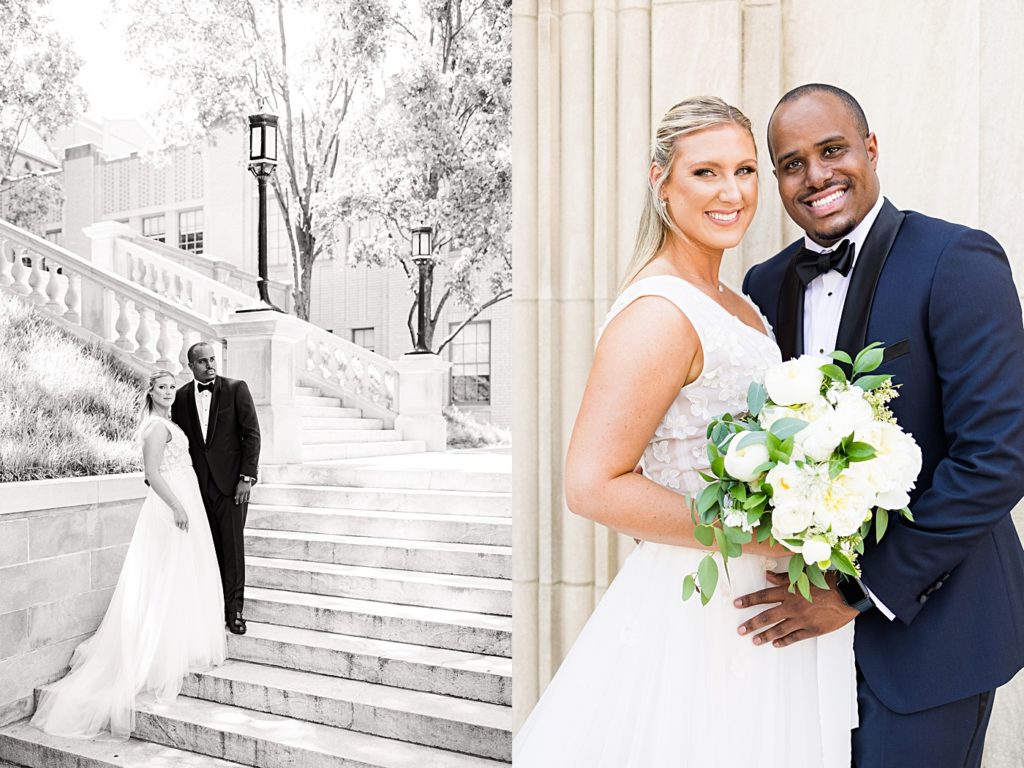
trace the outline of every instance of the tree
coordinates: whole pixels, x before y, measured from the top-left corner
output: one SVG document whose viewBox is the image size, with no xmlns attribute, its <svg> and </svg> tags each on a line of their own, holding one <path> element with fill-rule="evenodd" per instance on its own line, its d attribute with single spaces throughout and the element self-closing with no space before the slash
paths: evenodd
<svg viewBox="0 0 1024 768">
<path fill-rule="evenodd" d="M 67 125 L 86 108 L 85 92 L 75 82 L 82 63 L 67 41 L 54 29 L 52 18 L 46 13 L 46 0 L 0 0 L 0 17 L 4 18 L 3 33 L 0 37 L 0 70 L 5 74 L 0 80 L 0 203 L 8 222 L 39 232 L 50 208 L 62 201 L 60 186 L 51 175 L 16 172 L 15 165 L 19 148 L 32 128 L 46 139 Z"/>
<path fill-rule="evenodd" d="M 296 315 L 308 321 L 313 267 L 337 222 L 320 219 L 315 202 L 338 169 L 341 150 L 341 128 L 361 87 L 366 84 L 383 54 L 389 17 L 386 0 L 117 0 L 128 19 L 127 36 L 129 52 L 143 70 L 163 84 L 167 94 L 160 113 L 172 119 L 162 122 L 165 143 L 180 144 L 211 136 L 215 129 L 242 125 L 247 115 L 264 106 L 280 116 L 279 164 L 271 183 L 288 233 L 292 255 Z"/>
<path fill-rule="evenodd" d="M 351 131 L 347 144 L 345 171 L 331 180 L 319 208 L 324 217 L 338 221 L 367 220 L 375 225 L 369 235 L 354 238 L 349 246 L 349 263 L 402 267 L 408 277 L 413 298 L 408 317 L 410 336 L 415 340 L 417 270 L 411 259 L 411 228 L 421 224 L 432 226 L 432 252 L 439 257 L 441 288 L 430 309 L 426 345 L 438 353 L 481 311 L 511 296 L 511 159 L 510 136 L 511 72 L 511 10 L 509 0 L 423 0 L 418 12 L 396 14 L 397 39 L 406 58 L 400 70 L 388 80 L 384 96 L 368 108 Z M 466 320 L 434 346 L 434 332 L 443 307 L 450 301 L 470 311 Z"/>
</svg>

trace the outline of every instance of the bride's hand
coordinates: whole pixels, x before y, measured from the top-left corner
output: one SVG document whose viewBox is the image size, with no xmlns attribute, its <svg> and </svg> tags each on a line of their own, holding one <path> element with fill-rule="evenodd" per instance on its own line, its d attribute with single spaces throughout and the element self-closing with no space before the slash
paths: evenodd
<svg viewBox="0 0 1024 768">
<path fill-rule="evenodd" d="M 186 532 L 188 531 L 189 521 L 188 515 L 179 504 L 172 508 L 174 516 L 174 522 L 176 527 Z"/>
</svg>

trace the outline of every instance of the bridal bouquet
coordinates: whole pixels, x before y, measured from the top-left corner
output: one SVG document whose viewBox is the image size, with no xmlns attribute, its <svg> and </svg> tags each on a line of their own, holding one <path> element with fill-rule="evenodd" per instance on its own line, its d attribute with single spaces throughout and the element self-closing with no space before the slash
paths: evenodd
<svg viewBox="0 0 1024 768">
<path fill-rule="evenodd" d="M 828 589 L 823 572 L 830 568 L 855 577 L 860 575 L 857 561 L 873 525 L 877 542 L 885 534 L 891 511 L 913 521 L 908 499 L 922 465 L 920 447 L 899 427 L 886 404 L 898 395 L 889 375 L 871 375 L 881 363 L 884 351 L 876 342 L 854 357 L 837 350 L 830 359 L 807 355 L 769 368 L 763 384 L 752 383 L 747 394 L 748 413 L 723 415 L 710 422 L 707 434 L 711 474 L 700 473 L 708 484 L 691 503 L 696 539 L 706 546 L 716 546 L 728 576 L 728 559 L 742 554 L 741 546 L 753 540 L 779 542 L 794 553 L 789 562 L 789 588 L 811 601 L 810 584 Z M 709 554 L 683 582 L 683 600 L 698 592 L 705 606 L 714 593 L 719 577 L 717 561 Z M 852 368 L 852 379 L 833 361 L 841 361 Z"/>
</svg>

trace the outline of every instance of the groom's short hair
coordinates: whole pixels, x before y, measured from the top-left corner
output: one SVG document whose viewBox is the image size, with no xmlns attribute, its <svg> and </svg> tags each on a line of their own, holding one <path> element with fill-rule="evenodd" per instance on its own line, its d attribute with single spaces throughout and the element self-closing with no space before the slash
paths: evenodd
<svg viewBox="0 0 1024 768">
<path fill-rule="evenodd" d="M 843 103 L 856 123 L 858 131 L 863 137 L 867 137 L 870 132 L 866 116 L 860 104 L 850 93 L 843 89 L 829 84 L 817 83 L 809 83 L 797 87 L 784 94 L 776 106 L 768 123 L 768 145 L 770 157 L 774 163 L 774 153 L 770 139 L 770 131 L 771 121 L 778 109 L 785 104 L 796 100 L 804 96 L 816 93 L 827 93 L 837 98 Z"/>
<path fill-rule="evenodd" d="M 193 363 L 196 351 L 200 347 L 209 347 L 212 351 L 212 346 L 209 342 L 201 341 L 191 345 L 187 351 L 187 360 L 189 364 Z"/>
</svg>

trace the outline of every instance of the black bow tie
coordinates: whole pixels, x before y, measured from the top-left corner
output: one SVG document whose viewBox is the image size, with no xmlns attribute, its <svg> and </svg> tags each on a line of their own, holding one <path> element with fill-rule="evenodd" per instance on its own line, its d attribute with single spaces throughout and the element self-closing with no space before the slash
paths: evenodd
<svg viewBox="0 0 1024 768">
<path fill-rule="evenodd" d="M 207 384 L 197 383 L 197 392 L 212 392 L 214 385 L 214 381 Z"/>
<path fill-rule="evenodd" d="M 803 286 L 806 287 L 813 280 L 820 275 L 833 270 L 840 272 L 844 276 L 848 275 L 852 267 L 855 248 L 854 244 L 849 240 L 843 240 L 832 252 L 820 253 L 804 247 L 797 255 L 795 265 L 796 272 Z"/>
</svg>

